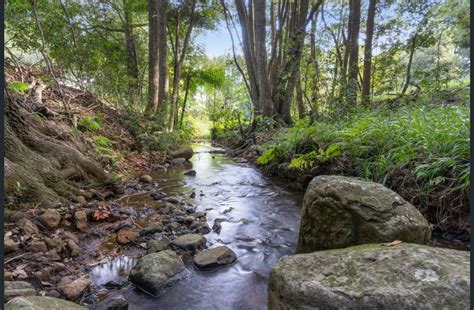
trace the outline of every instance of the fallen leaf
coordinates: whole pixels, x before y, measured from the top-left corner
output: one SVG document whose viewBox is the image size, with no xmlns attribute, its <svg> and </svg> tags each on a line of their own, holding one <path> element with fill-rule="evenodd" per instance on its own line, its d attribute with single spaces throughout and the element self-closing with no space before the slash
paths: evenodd
<svg viewBox="0 0 474 310">
<path fill-rule="evenodd" d="M 389 243 L 386 243 L 383 245 L 388 246 L 394 246 L 399 244 L 403 242 L 399 240 L 395 240 Z"/>
</svg>

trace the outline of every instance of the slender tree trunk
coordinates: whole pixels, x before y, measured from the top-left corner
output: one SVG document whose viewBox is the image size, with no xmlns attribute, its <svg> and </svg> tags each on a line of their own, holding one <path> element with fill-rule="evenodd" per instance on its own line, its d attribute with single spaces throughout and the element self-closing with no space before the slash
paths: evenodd
<svg viewBox="0 0 474 310">
<path fill-rule="evenodd" d="M 376 4 L 377 0 L 370 0 L 368 11 L 367 24 L 366 38 L 365 42 L 364 59 L 364 66 L 362 88 L 362 100 L 365 106 L 370 104 L 371 75 L 371 67 L 372 49 L 372 45 L 374 29 L 374 23 Z"/>
<path fill-rule="evenodd" d="M 166 19 L 167 6 L 168 6 L 167 0 L 158 0 L 157 10 L 158 10 L 157 22 L 158 48 L 158 56 L 159 78 L 158 104 L 160 108 L 165 107 L 168 96 L 169 80 L 168 59 L 168 55 Z"/>
<path fill-rule="evenodd" d="M 417 38 L 418 32 L 417 34 L 416 32 L 411 41 L 411 45 L 409 59 L 407 66 L 406 73 L 405 83 L 401 92 L 397 99 L 399 99 L 404 96 L 411 81 L 411 71 L 412 63 L 417 42 Z"/>
<path fill-rule="evenodd" d="M 266 18 L 265 13 L 266 5 L 266 1 L 255 1 L 254 6 L 255 44 L 257 64 L 257 76 L 259 91 L 259 106 L 262 108 L 264 116 L 271 117 L 273 113 L 273 105 L 270 99 L 270 96 L 268 80 L 267 61 L 266 40 Z"/>
<path fill-rule="evenodd" d="M 357 101 L 358 77 L 358 53 L 359 47 L 358 43 L 360 24 L 360 18 L 361 0 L 349 0 L 352 2 L 350 18 L 352 21 L 352 25 L 350 33 L 350 40 L 349 38 L 350 46 L 349 62 L 348 71 L 348 83 L 347 102 L 350 107 L 355 106 Z"/>
<path fill-rule="evenodd" d="M 157 0 L 148 0 L 148 20 L 149 26 L 148 43 L 149 47 L 148 64 L 148 101 L 147 112 L 150 112 L 152 114 L 156 113 L 158 107 L 159 97 L 159 74 L 158 51 L 158 23 Z"/>
<path fill-rule="evenodd" d="M 255 113 L 260 114 L 261 109 L 260 109 L 258 97 L 259 97 L 259 93 L 257 85 L 256 69 L 255 63 L 256 61 L 253 55 L 251 48 L 251 40 L 254 38 L 250 36 L 248 27 L 249 21 L 249 17 L 247 13 L 245 5 L 243 0 L 235 0 L 235 3 L 241 27 L 242 35 L 242 45 L 244 57 L 246 63 L 247 71 L 249 78 L 250 94 L 254 107 Z M 251 24 L 254 22 L 252 20 Z"/>
<path fill-rule="evenodd" d="M 123 0 L 124 18 L 125 22 L 123 26 L 127 58 L 128 85 L 128 89 L 129 103 L 132 107 L 136 107 L 139 100 L 140 89 L 139 82 L 139 74 L 138 63 L 133 33 L 132 22 L 129 12 L 127 8 L 127 1 Z"/>
<path fill-rule="evenodd" d="M 190 84 L 192 78 L 191 76 L 187 76 L 186 78 L 185 87 L 185 92 L 184 97 L 181 114 L 180 116 L 179 127 L 181 130 L 183 127 L 183 123 L 188 97 L 189 92 Z"/>
<path fill-rule="evenodd" d="M 173 92 L 172 97 L 172 103 L 170 111 L 170 115 L 168 125 L 171 131 L 178 126 L 178 107 L 179 89 L 179 85 L 181 74 L 181 69 L 184 62 L 192 31 L 194 27 L 195 17 L 195 12 L 197 0 L 193 0 L 191 6 L 191 12 L 189 18 L 189 23 L 182 46 L 180 52 L 178 43 L 179 33 L 179 20 L 177 20 L 176 31 L 175 57 L 174 62 Z"/>
<path fill-rule="evenodd" d="M 298 80 L 296 84 L 296 99 L 297 103 L 298 115 L 299 119 L 303 119 L 305 116 L 305 111 L 303 97 L 303 92 L 301 84 L 301 79 L 298 78 Z"/>
</svg>

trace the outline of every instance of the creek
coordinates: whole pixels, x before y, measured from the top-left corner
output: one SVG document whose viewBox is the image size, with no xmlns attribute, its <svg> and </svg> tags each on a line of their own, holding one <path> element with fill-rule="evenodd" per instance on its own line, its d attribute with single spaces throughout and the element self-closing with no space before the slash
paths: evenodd
<svg viewBox="0 0 474 310">
<path fill-rule="evenodd" d="M 198 212 L 206 212 L 208 225 L 212 228 L 215 218 L 223 219 L 220 234 L 213 231 L 205 235 L 208 249 L 225 244 L 236 253 L 238 258 L 233 265 L 213 270 L 198 271 L 189 259 L 184 260 L 187 266 L 186 278 L 178 282 L 159 297 L 152 297 L 130 286 L 120 292 L 129 301 L 129 310 L 140 309 L 267 309 L 267 285 L 269 272 L 272 267 L 282 256 L 293 253 L 297 243 L 300 215 L 303 193 L 284 188 L 284 183 L 264 176 L 255 168 L 245 163 L 237 163 L 223 154 L 219 154 L 208 144 L 193 145 L 195 153 L 188 166 L 171 166 L 165 171 L 157 173 L 149 173 L 159 184 L 158 188 L 165 192 L 188 197 Z M 91 274 L 94 284 L 101 285 L 112 280 L 125 280 L 135 260 L 122 257 L 106 264 L 96 267 Z M 148 195 L 142 194 L 127 201 L 128 205 L 138 207 L 140 214 L 147 214 Z M 197 171 L 195 176 L 183 175 L 190 169 Z"/>
</svg>

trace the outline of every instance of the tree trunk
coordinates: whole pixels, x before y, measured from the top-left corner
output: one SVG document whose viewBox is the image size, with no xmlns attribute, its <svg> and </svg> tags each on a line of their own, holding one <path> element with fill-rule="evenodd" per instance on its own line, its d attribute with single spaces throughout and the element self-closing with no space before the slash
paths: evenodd
<svg viewBox="0 0 474 310">
<path fill-rule="evenodd" d="M 350 51 L 349 55 L 348 76 L 347 101 L 349 106 L 351 107 L 355 106 L 357 101 L 358 75 L 358 53 L 359 47 L 358 43 L 360 24 L 360 16 L 361 0 L 349 0 L 352 2 L 350 16 L 351 21 L 350 37 L 349 41 Z"/>
<path fill-rule="evenodd" d="M 191 76 L 187 76 L 186 78 L 185 87 L 185 91 L 183 103 L 182 107 L 181 116 L 180 114 L 179 128 L 182 129 L 185 112 L 186 107 L 187 103 L 190 85 L 191 80 L 192 78 Z"/>
<path fill-rule="evenodd" d="M 250 41 L 254 38 L 250 36 L 248 26 L 248 21 L 249 17 L 246 11 L 246 8 L 243 0 L 235 0 L 235 3 L 241 27 L 242 37 L 242 46 L 244 57 L 246 63 L 247 71 L 249 77 L 250 95 L 254 108 L 256 114 L 260 114 L 261 110 L 259 106 L 258 95 L 258 91 L 255 64 L 256 61 L 253 54 L 251 50 L 251 45 Z"/>
<path fill-rule="evenodd" d="M 159 99 L 159 74 L 158 51 L 158 21 L 157 0 L 148 0 L 148 20 L 149 26 L 148 43 L 149 47 L 148 64 L 148 102 L 147 111 L 153 114 L 157 111 Z"/>
<path fill-rule="evenodd" d="M 364 105 L 369 105 L 370 103 L 371 76 L 371 67 L 372 49 L 372 45 L 374 29 L 374 21 L 376 5 L 377 0 L 370 0 L 368 11 L 367 24 L 366 38 L 365 42 L 364 59 L 364 66 L 362 88 L 362 100 Z"/>
<path fill-rule="evenodd" d="M 266 18 L 265 13 L 266 5 L 266 1 L 255 1 L 254 6 L 255 44 L 257 66 L 257 75 L 259 94 L 259 106 L 262 108 L 264 116 L 271 117 L 273 113 L 273 105 L 269 97 L 270 97 L 268 80 L 267 63 L 266 38 Z"/>
<path fill-rule="evenodd" d="M 175 47 L 173 87 L 172 102 L 170 111 L 168 124 L 170 131 L 171 131 L 178 126 L 178 107 L 179 89 L 179 85 L 181 74 L 181 69 L 184 61 L 191 36 L 192 31 L 194 27 L 195 17 L 195 12 L 197 0 L 193 0 L 191 6 L 191 12 L 189 18 L 189 23 L 181 49 L 179 52 L 179 46 L 178 42 L 179 34 L 179 19 L 177 20 L 175 37 L 176 39 Z"/>
<path fill-rule="evenodd" d="M 398 95 L 398 99 L 402 98 L 404 96 L 411 81 L 411 68 L 417 41 L 416 41 L 418 33 L 415 33 L 415 34 L 412 39 L 408 64 L 407 65 L 405 83 L 401 92 L 399 96 Z"/>
<path fill-rule="evenodd" d="M 159 75 L 158 106 L 161 107 L 165 107 L 168 96 L 169 81 L 168 58 L 167 35 L 166 22 L 167 0 L 158 0 L 157 10 L 158 14 L 157 18 L 158 18 L 157 26 L 158 26 L 157 32 L 158 38 L 158 59 Z"/>
<path fill-rule="evenodd" d="M 136 52 L 135 43 L 133 35 L 132 20 L 128 11 L 127 6 L 127 1 L 123 0 L 124 18 L 125 22 L 123 26 L 127 58 L 128 86 L 129 104 L 135 108 L 139 100 L 140 89 L 139 82 L 139 73 L 137 56 Z"/>
<path fill-rule="evenodd" d="M 298 115 L 299 119 L 303 119 L 305 116 L 305 111 L 303 97 L 303 92 L 301 84 L 301 79 L 300 81 L 299 77 L 296 86 L 296 99 L 297 103 Z"/>
</svg>

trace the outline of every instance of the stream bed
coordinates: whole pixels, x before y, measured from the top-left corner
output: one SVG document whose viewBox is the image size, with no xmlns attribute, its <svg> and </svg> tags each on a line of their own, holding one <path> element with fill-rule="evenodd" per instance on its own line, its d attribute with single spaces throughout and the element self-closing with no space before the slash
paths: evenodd
<svg viewBox="0 0 474 310">
<path fill-rule="evenodd" d="M 267 285 L 269 272 L 273 265 L 283 256 L 294 252 L 298 236 L 300 215 L 303 193 L 289 190 L 277 181 L 264 176 L 255 168 L 247 164 L 236 163 L 225 155 L 211 152 L 216 150 L 208 144 L 193 145 L 195 153 L 188 166 L 173 166 L 162 172 L 149 174 L 159 183 L 158 187 L 164 191 L 193 197 L 190 201 L 198 212 L 206 212 L 208 225 L 212 228 L 215 218 L 226 219 L 221 223 L 222 228 L 219 234 L 213 231 L 205 235 L 208 249 L 225 244 L 236 253 L 238 258 L 233 265 L 213 270 L 198 271 L 189 260 L 185 260 L 187 268 L 187 276 L 158 297 L 153 297 L 141 292 L 130 285 L 119 291 L 129 302 L 129 310 L 140 309 L 267 309 Z M 91 278 L 96 286 L 112 281 L 124 281 L 136 260 L 124 256 L 92 269 Z M 141 205 L 143 213 L 147 202 L 147 194 L 134 196 L 133 201 L 127 201 L 128 205 Z M 183 175 L 190 169 L 197 171 L 195 176 Z"/>
</svg>

